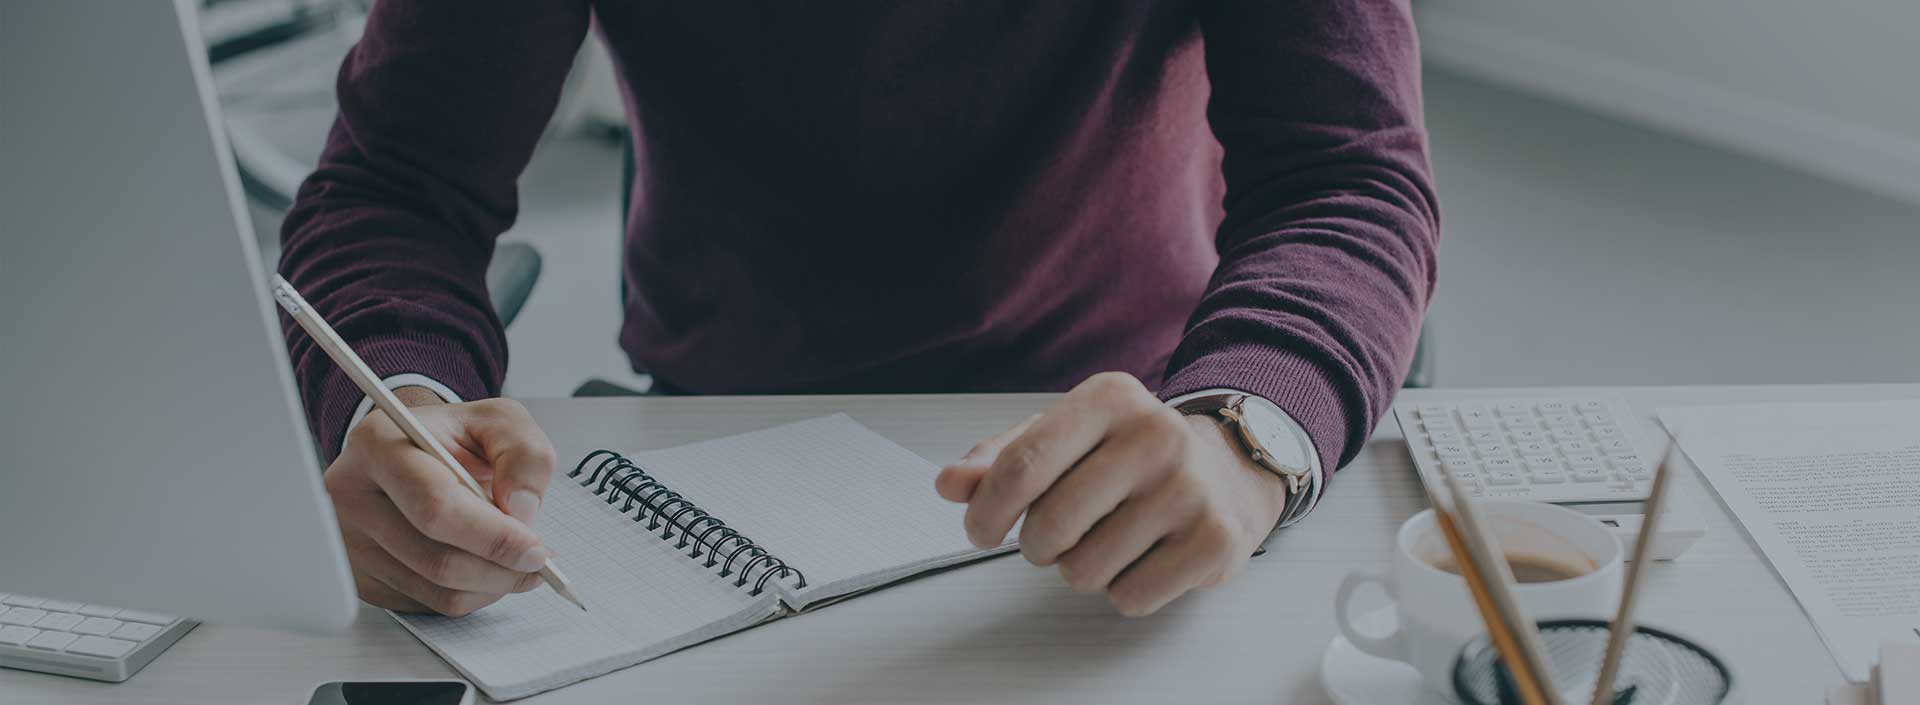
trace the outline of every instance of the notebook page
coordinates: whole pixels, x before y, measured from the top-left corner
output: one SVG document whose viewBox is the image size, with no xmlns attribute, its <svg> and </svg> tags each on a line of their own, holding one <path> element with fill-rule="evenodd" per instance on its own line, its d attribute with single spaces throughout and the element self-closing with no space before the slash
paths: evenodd
<svg viewBox="0 0 1920 705">
<path fill-rule="evenodd" d="M 402 624 L 495 700 L 519 698 L 609 672 L 748 626 L 773 614 L 778 606 L 770 596 L 752 597 L 649 531 L 564 475 L 555 476 L 534 524 L 590 611 L 584 613 L 546 587 L 511 596 L 463 618 L 395 614 Z"/>
<path fill-rule="evenodd" d="M 795 607 L 890 581 L 937 566 L 970 560 L 1002 550 L 981 551 L 970 544 L 961 525 L 965 507 L 939 498 L 932 487 L 937 467 L 841 413 L 721 439 L 631 455 L 635 463 L 806 575 L 807 589 L 789 592 Z"/>
</svg>

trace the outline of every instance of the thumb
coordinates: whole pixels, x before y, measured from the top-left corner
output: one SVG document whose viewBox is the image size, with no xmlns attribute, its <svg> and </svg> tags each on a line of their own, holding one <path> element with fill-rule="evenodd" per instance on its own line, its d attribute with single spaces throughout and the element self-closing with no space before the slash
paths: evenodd
<svg viewBox="0 0 1920 705">
<path fill-rule="evenodd" d="M 531 526 L 542 501 L 555 465 L 555 453 L 549 439 L 521 404 L 509 399 L 492 399 L 463 405 L 463 427 L 472 451 L 494 469 L 491 488 L 495 505 L 517 520 Z"/>
<path fill-rule="evenodd" d="M 1010 428 L 983 441 L 972 448 L 959 460 L 943 468 L 935 479 L 935 490 L 942 498 L 959 503 L 969 502 L 973 494 L 1002 449 L 1025 432 L 1041 416 L 1037 414 L 1027 418 Z"/>
</svg>

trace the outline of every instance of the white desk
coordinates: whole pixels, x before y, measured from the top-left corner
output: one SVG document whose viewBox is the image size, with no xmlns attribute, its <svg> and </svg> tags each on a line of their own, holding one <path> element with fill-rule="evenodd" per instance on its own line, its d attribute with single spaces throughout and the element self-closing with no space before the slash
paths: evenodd
<svg viewBox="0 0 1920 705">
<path fill-rule="evenodd" d="M 1338 579 L 1354 567 L 1385 567 L 1394 528 L 1425 504 L 1396 429 L 1389 421 L 1352 465 L 1340 472 L 1325 502 L 1308 521 L 1286 531 L 1233 584 L 1178 600 L 1153 618 L 1130 620 L 1115 616 L 1101 597 L 1072 594 L 1054 574 L 1010 557 L 956 570 L 709 643 L 646 664 L 523 701 L 532 705 L 576 703 L 1154 702 L 1324 703 L 1316 667 L 1334 628 L 1330 605 Z M 303 703 L 311 685 L 324 680 L 448 676 L 453 672 L 383 613 L 368 608 L 346 635 L 316 636 L 203 624 L 126 684 L 107 684 L 0 669 L 0 704 L 29 705 L 60 703 Z M 1839 672 L 1793 599 L 1689 465 L 1683 495 L 1707 515 L 1710 534 L 1679 561 L 1652 567 L 1641 609 L 1644 622 L 1702 637 L 1736 668 L 1752 703 L 1820 703 L 1825 689 L 1842 681 Z M 601 443 L 637 449 L 678 444 L 843 410 L 936 463 L 956 457 L 975 441 L 1044 406 L 1047 395 L 705 398 L 528 401 L 568 464 Z M 1663 405 L 1756 401 L 1920 398 L 1920 385 L 1632 388 L 1619 390 L 1644 418 Z M 1410 399 L 1498 396 L 1512 391 L 1425 390 L 1407 392 Z"/>
</svg>

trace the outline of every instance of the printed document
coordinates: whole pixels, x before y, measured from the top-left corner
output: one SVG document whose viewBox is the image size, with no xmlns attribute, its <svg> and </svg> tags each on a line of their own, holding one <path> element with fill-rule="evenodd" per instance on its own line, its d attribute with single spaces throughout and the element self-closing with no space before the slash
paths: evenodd
<svg viewBox="0 0 1920 705">
<path fill-rule="evenodd" d="M 1882 640 L 1920 641 L 1920 401 L 1744 405 L 1662 409 L 1659 417 L 1780 574 L 1850 681 L 1864 682 Z"/>
</svg>

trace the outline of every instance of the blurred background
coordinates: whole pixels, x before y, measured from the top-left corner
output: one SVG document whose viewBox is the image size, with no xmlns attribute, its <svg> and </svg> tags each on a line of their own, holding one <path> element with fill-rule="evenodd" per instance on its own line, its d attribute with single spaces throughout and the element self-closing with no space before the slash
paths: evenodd
<svg viewBox="0 0 1920 705">
<path fill-rule="evenodd" d="M 1920 381 L 1920 79 L 1919 4 L 1906 0 L 1691 0 L 1414 0 L 1426 61 L 1427 115 L 1444 225 L 1439 288 L 1428 320 L 1433 386 L 1482 386 Z M 513 353 L 506 393 L 526 397 L 567 396 L 584 376 L 645 388 L 616 345 L 624 117 L 610 67 L 596 40 L 589 40 L 575 64 L 559 109 L 521 185 L 522 215 L 502 242 L 515 245 L 495 276 L 525 295 L 507 331 Z M 334 113 L 333 80 L 372 0 L 208 0 L 202 14 L 215 76 L 264 256 L 277 258 L 280 217 L 318 156 Z"/>
</svg>

